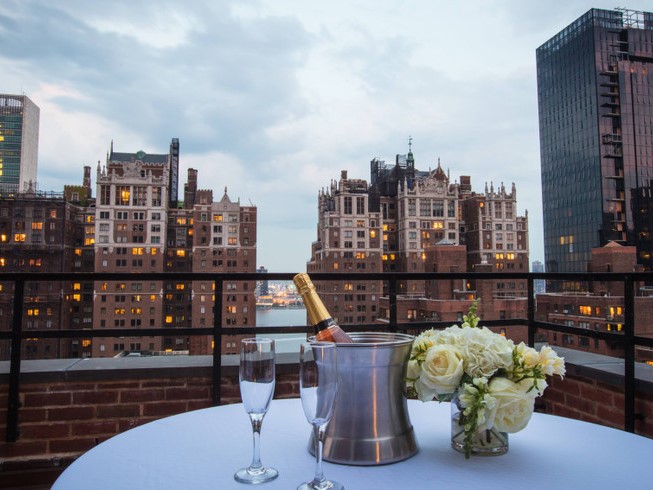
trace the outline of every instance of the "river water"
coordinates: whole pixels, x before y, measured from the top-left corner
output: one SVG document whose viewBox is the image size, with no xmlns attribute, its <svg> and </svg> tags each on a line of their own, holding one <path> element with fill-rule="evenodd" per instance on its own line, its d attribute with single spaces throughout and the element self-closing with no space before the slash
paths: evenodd
<svg viewBox="0 0 653 490">
<path fill-rule="evenodd" d="M 307 325 L 306 309 L 301 308 L 274 308 L 270 309 L 256 309 L 256 316 L 257 326 L 303 326 Z M 300 342 L 306 339 L 305 335 L 299 334 L 265 334 L 258 337 L 265 337 L 275 339 L 276 353 L 299 352 Z"/>
</svg>

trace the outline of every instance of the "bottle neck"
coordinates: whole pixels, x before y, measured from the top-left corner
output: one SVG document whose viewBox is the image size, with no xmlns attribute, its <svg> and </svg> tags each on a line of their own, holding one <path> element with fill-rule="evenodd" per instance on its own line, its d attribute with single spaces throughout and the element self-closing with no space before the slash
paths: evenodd
<svg viewBox="0 0 653 490">
<path fill-rule="evenodd" d="M 316 292 L 313 290 L 308 292 L 304 298 L 304 302 L 306 307 L 309 320 L 319 330 L 321 330 L 335 324 L 335 322 L 330 315 L 322 302 Z"/>
</svg>

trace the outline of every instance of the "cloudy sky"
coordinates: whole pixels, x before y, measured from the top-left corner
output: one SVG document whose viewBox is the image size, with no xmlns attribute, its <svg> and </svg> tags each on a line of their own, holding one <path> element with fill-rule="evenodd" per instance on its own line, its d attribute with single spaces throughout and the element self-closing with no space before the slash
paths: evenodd
<svg viewBox="0 0 653 490">
<path fill-rule="evenodd" d="M 168 153 L 171 137 L 181 139 L 180 194 L 189 168 L 199 169 L 199 187 L 213 189 L 217 201 L 227 187 L 229 198 L 258 206 L 258 263 L 273 272 L 303 271 L 316 235 L 317 194 L 346 168 L 351 178 L 369 179 L 369 161 L 376 157 L 392 163 L 397 153 L 406 154 L 410 135 L 418 170 L 436 167 L 438 158 L 453 180 L 470 174 L 474 190 L 483 192 L 486 183 L 517 185 L 518 211 L 529 215 L 531 260 L 543 260 L 535 49 L 592 7 L 614 9 L 613 1 L 441 0 L 332 0 L 328 1 L 256 0 L 223 1 L 129 0 L 97 1 L 77 0 L 2 0 L 0 7 L 0 92 L 27 95 L 41 108 L 38 189 L 60 192 L 65 184 L 81 184 L 84 164 L 95 168 L 99 159 L 104 162 L 112 139 L 118 152 Z M 627 8 L 651 11 L 650 0 L 630 0 Z"/>
</svg>

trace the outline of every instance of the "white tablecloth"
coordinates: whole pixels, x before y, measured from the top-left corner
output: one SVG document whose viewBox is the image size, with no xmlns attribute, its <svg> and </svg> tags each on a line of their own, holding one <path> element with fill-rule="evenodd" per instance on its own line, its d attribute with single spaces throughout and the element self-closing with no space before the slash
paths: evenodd
<svg viewBox="0 0 653 490">
<path fill-rule="evenodd" d="M 324 463 L 325 476 L 341 481 L 348 490 L 422 488 L 536 489 L 543 488 L 644 488 L 651 484 L 651 466 L 653 462 L 653 440 L 618 430 L 565 418 L 535 413 L 526 429 L 510 436 L 510 448 L 507 455 L 467 459 L 450 447 L 449 403 L 424 403 L 410 400 L 409 411 L 420 448 L 417 455 L 400 463 L 371 467 Z M 250 463 L 252 447 L 251 424 L 241 404 L 199 410 L 166 418 L 133 429 L 110 439 L 81 456 L 59 477 L 53 488 L 57 490 L 72 489 L 96 490 L 107 489 L 242 489 L 250 487 L 233 481 L 233 472 Z M 263 424 L 261 443 L 261 462 L 279 469 L 280 475 L 276 480 L 255 487 L 265 490 L 294 488 L 303 481 L 313 479 L 314 459 L 306 450 L 311 427 L 305 420 L 299 399 L 273 401 Z"/>
</svg>

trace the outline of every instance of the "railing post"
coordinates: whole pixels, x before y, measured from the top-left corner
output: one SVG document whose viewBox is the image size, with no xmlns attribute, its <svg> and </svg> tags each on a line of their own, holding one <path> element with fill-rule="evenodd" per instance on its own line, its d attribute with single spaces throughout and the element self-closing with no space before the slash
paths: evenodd
<svg viewBox="0 0 653 490">
<path fill-rule="evenodd" d="M 532 276 L 533 275 L 529 275 L 527 281 L 527 292 L 528 296 L 527 300 L 527 304 L 528 338 L 528 344 L 530 347 L 534 347 L 535 341 L 535 332 L 536 330 L 534 326 L 535 316 L 535 303 L 534 280 Z"/>
<path fill-rule="evenodd" d="M 396 276 L 392 275 L 389 279 L 389 324 L 390 322 L 389 328 L 391 332 L 397 332 L 397 291 Z"/>
<path fill-rule="evenodd" d="M 6 442 L 15 442 L 18 438 L 19 433 L 18 426 L 18 413 L 20 402 L 19 398 L 20 380 L 21 354 L 24 290 L 25 280 L 19 277 L 15 282 L 15 288 L 13 302 L 13 312 L 10 363 L 10 371 L 8 393 L 8 404 L 6 434 Z"/>
<path fill-rule="evenodd" d="M 626 273 L 624 281 L 624 300 L 625 304 L 624 321 L 624 360 L 625 364 L 624 369 L 624 377 L 625 381 L 624 394 L 624 430 L 630 432 L 634 432 L 635 406 L 635 346 L 634 339 L 635 333 L 634 328 L 635 324 L 634 299 L 634 283 L 632 275 Z"/>
<path fill-rule="evenodd" d="M 221 331 L 223 320 L 223 290 L 224 278 L 217 276 L 214 282 L 214 291 L 215 297 L 213 315 L 213 379 L 213 406 L 221 405 L 221 376 L 222 368 L 221 364 L 222 352 L 222 331 Z"/>
</svg>

